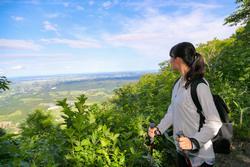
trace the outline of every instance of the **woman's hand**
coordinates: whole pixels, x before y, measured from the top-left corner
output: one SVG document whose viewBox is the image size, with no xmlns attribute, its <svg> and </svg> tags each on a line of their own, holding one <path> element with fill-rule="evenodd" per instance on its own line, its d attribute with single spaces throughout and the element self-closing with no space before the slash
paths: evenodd
<svg viewBox="0 0 250 167">
<path fill-rule="evenodd" d="M 148 132 L 148 136 L 149 134 L 150 138 L 154 138 L 155 134 L 155 130 L 156 132 L 157 128 L 150 128 L 149 126 Z"/>
<path fill-rule="evenodd" d="M 192 143 L 190 139 L 186 137 L 179 137 L 181 138 L 177 138 L 177 140 L 179 143 L 179 147 L 183 150 L 192 150 Z"/>
</svg>

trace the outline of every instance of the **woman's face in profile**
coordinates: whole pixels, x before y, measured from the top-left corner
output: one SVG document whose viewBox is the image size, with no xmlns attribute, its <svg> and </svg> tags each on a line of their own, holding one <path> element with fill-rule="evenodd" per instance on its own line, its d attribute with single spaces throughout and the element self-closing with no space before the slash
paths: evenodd
<svg viewBox="0 0 250 167">
<path fill-rule="evenodd" d="M 178 70 L 178 66 L 177 63 L 178 65 L 177 61 L 178 57 L 174 58 L 175 57 L 171 57 L 170 60 L 171 69 L 174 70 Z"/>
</svg>

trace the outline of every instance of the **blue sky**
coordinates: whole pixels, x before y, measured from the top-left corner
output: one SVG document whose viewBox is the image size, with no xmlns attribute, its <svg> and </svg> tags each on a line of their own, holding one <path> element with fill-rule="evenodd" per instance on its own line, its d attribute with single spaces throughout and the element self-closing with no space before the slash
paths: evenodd
<svg viewBox="0 0 250 167">
<path fill-rule="evenodd" d="M 122 71 L 133 71 L 156 70 L 159 68 L 158 64 L 163 61 L 169 59 L 168 53 L 171 46 L 179 42 L 188 41 L 196 44 L 208 41 L 214 38 L 223 39 L 228 37 L 235 31 L 236 27 L 223 26 L 224 18 L 230 14 L 235 10 L 236 6 L 233 0 L 199 0 L 106 0 L 74 0 L 70 1 L 62 0 L 0 0 L 0 75 L 4 75 L 8 77 L 23 76 L 46 75 L 76 73 L 88 73 Z"/>
</svg>

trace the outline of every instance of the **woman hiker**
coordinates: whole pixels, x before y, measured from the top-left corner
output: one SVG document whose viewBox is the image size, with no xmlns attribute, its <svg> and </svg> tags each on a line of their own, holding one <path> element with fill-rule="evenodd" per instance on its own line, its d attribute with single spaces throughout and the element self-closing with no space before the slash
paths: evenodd
<svg viewBox="0 0 250 167">
<path fill-rule="evenodd" d="M 196 51 L 195 47 L 190 42 L 182 42 L 172 47 L 170 51 L 170 63 L 173 70 L 177 70 L 181 75 L 180 79 L 178 80 L 173 88 L 172 93 L 171 103 L 168 108 L 167 112 L 156 128 L 149 128 L 148 135 L 153 138 L 155 134 L 163 134 L 172 124 L 173 128 L 173 137 L 174 137 L 177 149 L 177 163 L 178 167 L 212 167 L 215 162 L 215 155 L 211 139 L 217 134 L 222 124 L 218 113 L 208 84 L 202 83 L 199 84 L 196 89 L 199 101 L 201 105 L 203 114 L 205 118 L 205 121 L 201 129 L 199 130 L 200 115 L 197 113 L 197 109 L 191 97 L 190 85 L 192 81 L 203 78 L 207 82 L 204 78 L 205 66 L 203 57 L 198 53 Z"/>
</svg>

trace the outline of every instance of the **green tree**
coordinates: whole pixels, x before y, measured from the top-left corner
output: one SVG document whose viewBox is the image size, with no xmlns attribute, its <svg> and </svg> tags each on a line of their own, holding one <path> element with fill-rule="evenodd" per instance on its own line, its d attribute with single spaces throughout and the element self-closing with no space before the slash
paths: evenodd
<svg viewBox="0 0 250 167">
<path fill-rule="evenodd" d="M 236 25 L 240 23 L 244 24 L 250 21 L 250 0 L 236 0 L 236 3 L 240 6 L 236 7 L 239 8 L 228 17 L 225 20 L 225 24 Z"/>
</svg>

